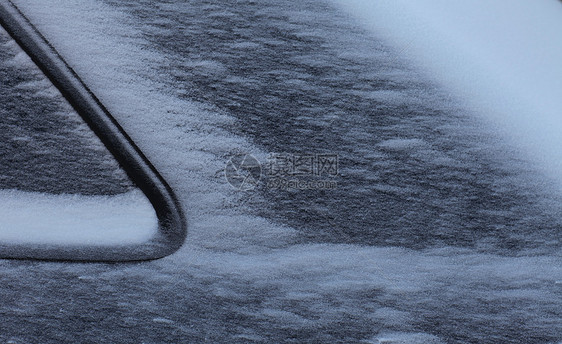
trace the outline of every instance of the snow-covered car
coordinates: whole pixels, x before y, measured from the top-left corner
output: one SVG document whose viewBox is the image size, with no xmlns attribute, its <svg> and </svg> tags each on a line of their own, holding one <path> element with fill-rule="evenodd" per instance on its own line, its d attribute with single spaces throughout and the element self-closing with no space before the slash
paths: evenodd
<svg viewBox="0 0 562 344">
<path fill-rule="evenodd" d="M 562 228 L 562 67 L 562 4 L 555 0 L 391 0 L 236 0 L 191 1 L 171 0 L 0 0 L 0 186 L 0 257 L 0 266 L 0 341 L 8 343 L 516 343 L 559 344 L 562 340 L 562 268 L 560 235 Z M 20 30 L 10 21 L 16 14 L 6 9 L 21 11 Z"/>
</svg>

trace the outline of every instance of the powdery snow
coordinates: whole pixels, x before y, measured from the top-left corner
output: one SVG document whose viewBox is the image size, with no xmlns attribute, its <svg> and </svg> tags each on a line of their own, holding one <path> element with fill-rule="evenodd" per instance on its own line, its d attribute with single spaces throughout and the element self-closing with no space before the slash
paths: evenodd
<svg viewBox="0 0 562 344">
<path fill-rule="evenodd" d="M 474 114 L 488 120 L 545 169 L 562 186 L 562 106 L 562 4 L 556 0 L 396 0 L 329 0 L 345 9 L 375 35 L 393 46 L 401 56 L 422 67 L 430 77 L 439 80 L 456 96 L 463 99 L 475 109 Z"/>
<path fill-rule="evenodd" d="M 471 249 L 446 248 L 420 251 L 406 249 L 337 244 L 292 244 L 296 230 L 278 225 L 249 213 L 221 178 L 226 157 L 234 151 L 258 152 L 245 138 L 230 135 L 223 128 L 233 123 L 232 117 L 204 105 L 186 101 L 174 96 L 173 86 L 151 83 L 158 66 L 170 62 L 165 55 L 151 50 L 135 27 L 138 21 L 100 2 L 68 1 L 39 2 L 18 0 L 19 4 L 117 117 L 175 189 L 188 215 L 189 231 L 186 245 L 172 256 L 153 262 L 131 266 L 93 266 L 85 273 L 83 267 L 41 264 L 34 272 L 38 275 L 46 272 L 65 270 L 65 280 L 54 280 L 53 286 L 75 277 L 102 290 L 89 295 L 99 307 L 87 314 L 111 319 L 98 326 L 130 326 L 139 341 L 153 340 L 148 336 L 176 335 L 196 341 L 209 340 L 219 342 L 234 338 L 264 342 L 282 341 L 288 334 L 357 331 L 367 332 L 372 343 L 438 342 L 449 330 L 464 331 L 462 324 L 480 320 L 490 324 L 471 337 L 477 337 L 488 330 L 511 323 L 511 318 L 547 319 L 532 329 L 549 329 L 554 326 L 561 272 L 558 256 L 504 257 Z M 419 332 L 423 318 L 435 316 L 444 323 L 440 337 Z M 422 142 L 404 138 L 386 142 L 386 149 L 414 150 L 424 146 Z M 14 279 L 22 279 L 28 268 L 4 264 L 3 271 Z M 490 302 L 511 305 L 501 314 L 486 309 Z M 30 282 L 25 296 L 30 298 L 43 291 Z M 61 304 L 46 291 L 44 298 L 34 302 Z M 116 304 L 120 309 L 105 316 L 99 309 Z M 124 332 L 121 327 L 101 334 L 113 338 Z M 68 287 L 74 295 L 81 292 L 79 282 L 73 281 Z M 196 67 L 221 70 L 217 64 Z M 84 311 L 78 304 L 72 314 Z M 64 331 L 66 323 L 52 331 Z M 159 4 L 174 9 L 178 4 Z M 380 2 L 389 8 L 392 2 Z M 310 11 L 311 18 L 320 14 Z"/>
<path fill-rule="evenodd" d="M 2 202 L 0 209 L 0 242 L 4 244 L 26 244 L 85 245 L 96 246 L 138 244 L 146 242 L 156 234 L 158 222 L 155 212 L 145 196 L 137 190 L 122 194 L 111 196 L 58 195 L 12 190 L 0 190 L 0 198 Z"/>
</svg>

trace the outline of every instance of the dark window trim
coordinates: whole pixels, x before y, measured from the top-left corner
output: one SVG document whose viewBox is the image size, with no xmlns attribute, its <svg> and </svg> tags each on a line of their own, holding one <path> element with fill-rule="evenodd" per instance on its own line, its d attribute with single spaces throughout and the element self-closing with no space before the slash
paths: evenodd
<svg viewBox="0 0 562 344">
<path fill-rule="evenodd" d="M 110 246 L 19 245 L 0 244 L 0 258 L 48 260 L 61 261 L 83 261 L 116 262 L 149 260 L 163 257 L 173 253 L 183 244 L 186 236 L 186 222 L 180 205 L 171 188 L 155 168 L 109 112 L 53 47 L 10 0 L 0 1 L 0 24 L 5 29 L 49 79 L 101 140 L 135 184 L 143 191 L 156 211 L 159 224 L 157 236 L 151 241 L 136 245 Z"/>
</svg>

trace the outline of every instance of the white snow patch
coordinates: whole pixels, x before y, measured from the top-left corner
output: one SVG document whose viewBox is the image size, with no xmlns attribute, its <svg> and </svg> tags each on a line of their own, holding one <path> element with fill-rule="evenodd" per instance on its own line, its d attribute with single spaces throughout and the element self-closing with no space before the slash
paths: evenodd
<svg viewBox="0 0 562 344">
<path fill-rule="evenodd" d="M 154 210 L 141 191 L 137 190 L 113 196 L 56 195 L 14 190 L 0 190 L 0 199 L 2 203 L 0 210 L 0 243 L 7 244 L 27 244 L 86 245 L 92 246 L 133 244 L 147 242 L 157 233 L 158 221 Z"/>
<path fill-rule="evenodd" d="M 445 343 L 438 338 L 432 335 L 427 334 L 423 333 L 388 333 L 376 337 L 369 343 L 380 344 L 438 344 Z"/>
<path fill-rule="evenodd" d="M 517 146 L 524 149 L 528 157 L 540 165 L 546 173 L 562 185 L 562 107 L 562 4 L 555 0 L 379 0 L 329 0 L 347 11 L 376 35 L 395 47 L 399 54 L 419 66 L 475 109 L 475 113 L 493 125 Z"/>
<path fill-rule="evenodd" d="M 166 324 L 174 324 L 174 321 L 169 319 L 157 317 L 158 318 L 154 318 L 151 320 L 155 323 Z"/>
</svg>

